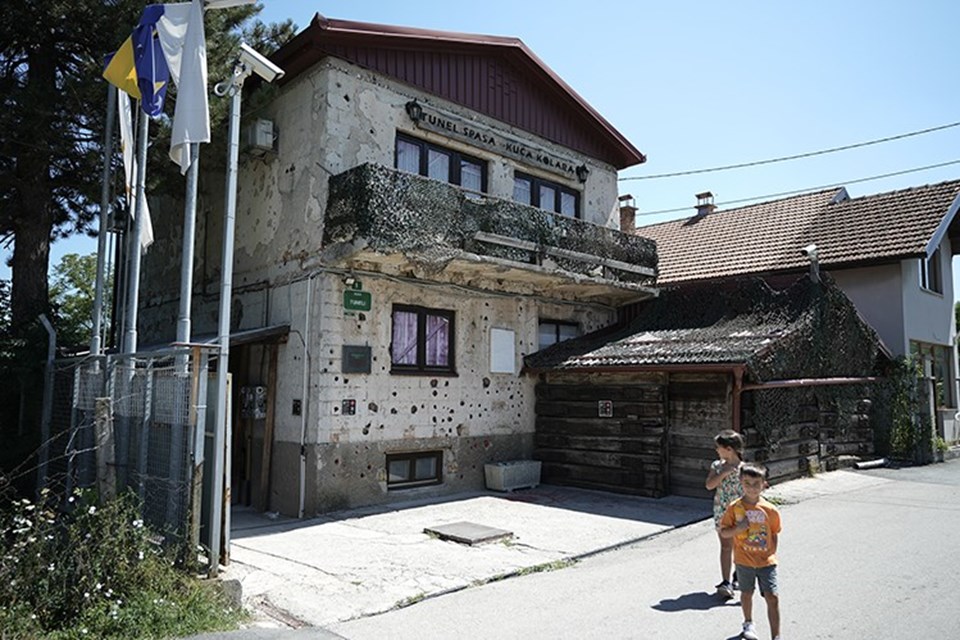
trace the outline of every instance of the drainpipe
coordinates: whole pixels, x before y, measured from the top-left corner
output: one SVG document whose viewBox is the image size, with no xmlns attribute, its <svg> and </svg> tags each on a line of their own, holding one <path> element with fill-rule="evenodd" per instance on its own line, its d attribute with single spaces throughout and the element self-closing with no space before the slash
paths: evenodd
<svg viewBox="0 0 960 640">
<path fill-rule="evenodd" d="M 303 346 L 302 392 L 300 446 L 299 487 L 298 518 L 303 518 L 305 509 L 305 490 L 306 456 L 305 445 L 307 418 L 307 412 L 311 403 L 307 402 L 310 358 L 308 341 L 311 335 L 311 308 L 312 280 L 316 273 L 309 275 L 306 284 L 304 334 L 301 338 Z"/>
</svg>

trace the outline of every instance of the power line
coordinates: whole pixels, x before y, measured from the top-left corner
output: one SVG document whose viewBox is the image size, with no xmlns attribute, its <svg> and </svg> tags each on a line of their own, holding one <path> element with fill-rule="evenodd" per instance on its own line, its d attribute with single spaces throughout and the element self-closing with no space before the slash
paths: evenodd
<svg viewBox="0 0 960 640">
<path fill-rule="evenodd" d="M 908 174 L 952 165 L 960 163 L 960 159 L 941 163 L 862 178 L 813 187 L 745 198 L 716 203 L 717 207 L 759 200 L 763 200 L 824 190 L 830 188 L 839 187 Z M 690 206 L 669 209 L 665 209 L 648 212 L 637 212 L 636 216 L 646 216 L 680 212 L 686 211 L 696 207 Z"/>
<path fill-rule="evenodd" d="M 644 180 L 683 176 L 757 166 L 816 156 L 868 146 L 920 135 L 955 127 L 960 125 L 960 121 L 925 129 L 869 141 L 805 153 L 763 160 L 730 165 L 669 173 L 618 178 L 620 181 L 639 180 Z"/>
</svg>

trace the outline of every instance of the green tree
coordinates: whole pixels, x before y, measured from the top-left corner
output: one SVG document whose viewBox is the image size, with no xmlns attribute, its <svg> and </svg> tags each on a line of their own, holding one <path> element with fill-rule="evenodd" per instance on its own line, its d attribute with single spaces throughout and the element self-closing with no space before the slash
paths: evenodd
<svg viewBox="0 0 960 640">
<path fill-rule="evenodd" d="M 101 76 L 104 55 L 117 49 L 136 24 L 146 3 L 142 0 L 21 0 L 5 3 L 0 16 L 0 243 L 13 247 L 11 266 L 10 320 L 16 333 L 49 308 L 48 281 L 49 253 L 52 240 L 76 233 L 87 233 L 99 209 L 102 148 L 107 87 Z M 261 5 L 208 12 L 206 19 L 210 80 L 226 77 L 237 42 L 245 36 L 244 27 Z M 295 27 L 289 21 L 280 25 L 264 26 L 258 22 L 247 26 L 251 44 L 264 46 L 268 51 L 292 35 Z M 167 159 L 150 159 L 151 189 L 182 191 L 182 181 L 164 180 L 174 174 Z M 160 118 L 151 131 L 152 154 L 165 157 L 169 136 L 166 119 Z M 224 121 L 225 109 L 212 101 L 212 128 Z M 175 101 L 175 91 L 171 91 L 169 103 Z"/>
<path fill-rule="evenodd" d="M 76 254 L 66 254 L 52 270 L 50 290 L 51 305 L 53 309 L 59 344 L 63 345 L 78 346 L 88 343 L 91 335 L 97 264 L 96 253 L 83 256 Z M 111 290 L 108 282 L 105 291 Z"/>
</svg>

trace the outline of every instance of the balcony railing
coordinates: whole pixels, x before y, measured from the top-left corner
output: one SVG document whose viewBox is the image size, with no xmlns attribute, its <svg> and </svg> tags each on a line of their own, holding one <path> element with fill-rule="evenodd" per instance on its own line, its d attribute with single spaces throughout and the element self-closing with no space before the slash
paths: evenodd
<svg viewBox="0 0 960 640">
<path fill-rule="evenodd" d="M 443 269 L 452 263 L 476 262 L 498 265 L 500 281 L 516 278 L 528 282 L 538 279 L 566 286 L 615 288 L 623 291 L 610 302 L 622 301 L 627 290 L 645 297 L 654 294 L 657 262 L 656 244 L 650 239 L 551 213 L 519 203 L 472 194 L 453 185 L 377 165 L 365 164 L 331 178 L 324 232 L 324 248 L 351 247 L 349 251 L 336 251 L 336 255 L 376 262 L 378 257 L 402 255 L 419 263 L 432 263 Z"/>
</svg>

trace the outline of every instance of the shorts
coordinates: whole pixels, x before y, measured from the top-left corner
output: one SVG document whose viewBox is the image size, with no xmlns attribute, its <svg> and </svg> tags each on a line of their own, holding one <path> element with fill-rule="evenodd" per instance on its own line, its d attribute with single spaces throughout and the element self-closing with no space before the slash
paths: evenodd
<svg viewBox="0 0 960 640">
<path fill-rule="evenodd" d="M 736 564 L 737 576 L 740 590 L 746 592 L 753 592 L 755 587 L 755 582 L 759 582 L 760 591 L 762 595 L 770 594 L 778 596 L 777 566 L 773 565 L 759 568 Z"/>
</svg>

